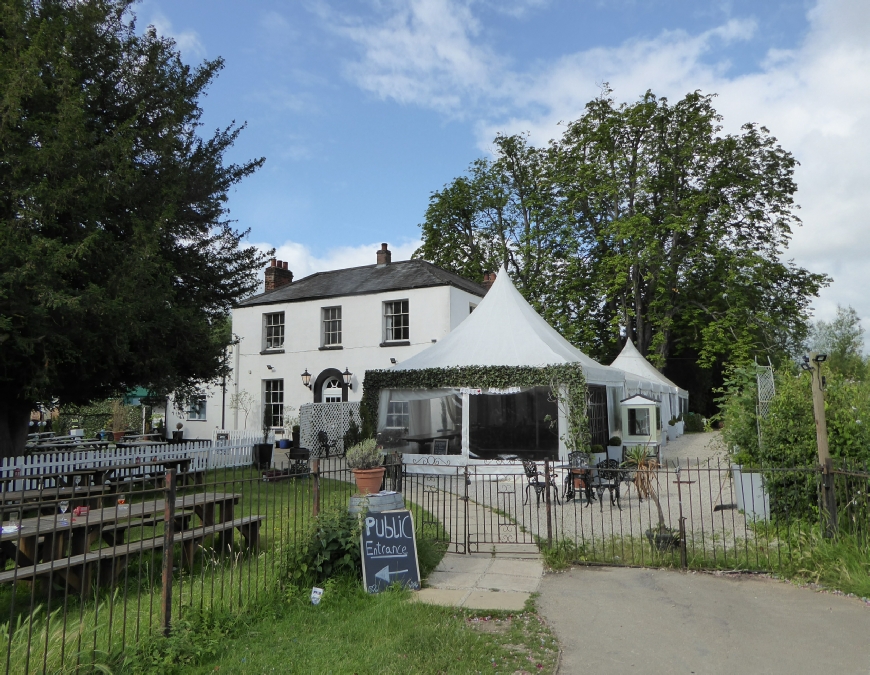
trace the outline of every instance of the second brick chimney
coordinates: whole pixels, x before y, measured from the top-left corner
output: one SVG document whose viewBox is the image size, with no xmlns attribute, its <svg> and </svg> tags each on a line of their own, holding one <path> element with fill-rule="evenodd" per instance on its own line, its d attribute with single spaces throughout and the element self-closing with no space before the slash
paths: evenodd
<svg viewBox="0 0 870 675">
<path fill-rule="evenodd" d="M 271 258 L 270 265 L 266 268 L 265 275 L 265 292 L 269 292 L 288 284 L 292 282 L 293 278 L 293 273 L 287 268 L 289 263 Z"/>
<path fill-rule="evenodd" d="M 377 265 L 380 266 L 387 265 L 391 263 L 391 252 L 388 248 L 387 243 L 381 243 L 381 249 L 377 251 Z"/>
<path fill-rule="evenodd" d="M 484 276 L 482 284 L 488 291 L 496 280 L 496 272 L 484 272 Z"/>
</svg>

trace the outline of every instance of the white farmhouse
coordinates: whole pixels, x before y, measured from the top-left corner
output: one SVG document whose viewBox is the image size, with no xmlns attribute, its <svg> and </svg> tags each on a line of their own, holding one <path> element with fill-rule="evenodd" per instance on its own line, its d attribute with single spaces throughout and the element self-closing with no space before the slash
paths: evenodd
<svg viewBox="0 0 870 675">
<path fill-rule="evenodd" d="M 231 355 L 233 374 L 225 395 L 220 385 L 204 393 L 200 406 L 195 406 L 185 415 L 173 410 L 168 419 L 169 430 L 180 420 L 184 425 L 184 438 L 210 438 L 224 419 L 224 428 L 257 430 L 262 426 L 259 417 L 263 404 L 271 405 L 273 427 L 281 426 L 285 407 L 295 415 L 302 404 L 314 402 L 357 401 L 362 397 L 362 380 L 366 370 L 386 368 L 410 358 L 444 337 L 469 315 L 486 293 L 487 288 L 422 260 L 392 262 L 386 242 L 376 254 L 376 264 L 317 273 L 295 281 L 287 263 L 272 259 L 265 272 L 265 292 L 245 300 L 232 310 L 233 333 L 240 338 Z M 254 400 L 256 409 L 245 419 L 245 413 L 229 406 L 234 394 L 246 393 Z"/>
</svg>

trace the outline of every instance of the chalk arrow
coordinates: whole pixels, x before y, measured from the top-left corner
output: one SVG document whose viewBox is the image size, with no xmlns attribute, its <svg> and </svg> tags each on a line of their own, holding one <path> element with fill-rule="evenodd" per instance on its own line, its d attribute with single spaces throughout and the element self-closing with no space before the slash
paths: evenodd
<svg viewBox="0 0 870 675">
<path fill-rule="evenodd" d="M 390 575 L 396 575 L 409 572 L 407 571 L 409 570 L 390 571 L 388 565 L 377 572 L 375 575 L 376 578 L 382 580 L 387 583 L 390 583 Z"/>
</svg>

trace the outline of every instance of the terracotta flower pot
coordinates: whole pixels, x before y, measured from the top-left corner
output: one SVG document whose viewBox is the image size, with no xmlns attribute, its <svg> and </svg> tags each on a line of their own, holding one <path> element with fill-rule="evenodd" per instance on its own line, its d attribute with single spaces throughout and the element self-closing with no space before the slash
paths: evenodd
<svg viewBox="0 0 870 675">
<path fill-rule="evenodd" d="M 118 441 L 122 440 L 123 436 L 125 435 L 125 431 L 114 431 L 112 432 L 114 441 Z"/>
<path fill-rule="evenodd" d="M 358 490 L 361 495 L 370 494 L 378 492 L 382 483 L 385 470 L 385 467 L 378 467 L 371 469 L 352 469 Z"/>
</svg>

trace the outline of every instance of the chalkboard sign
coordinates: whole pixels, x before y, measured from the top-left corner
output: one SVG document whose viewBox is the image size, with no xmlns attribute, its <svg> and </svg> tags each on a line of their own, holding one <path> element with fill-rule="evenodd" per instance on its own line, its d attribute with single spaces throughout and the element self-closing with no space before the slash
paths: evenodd
<svg viewBox="0 0 870 675">
<path fill-rule="evenodd" d="M 433 442 L 433 455 L 446 455 L 448 451 L 448 439 L 435 439 Z"/>
<path fill-rule="evenodd" d="M 413 519 L 409 510 L 397 510 L 377 513 L 369 512 L 364 519 L 361 537 L 361 547 L 364 587 L 368 593 L 380 593 L 395 581 L 410 589 L 417 591 L 420 587 L 420 577 L 417 554 Z"/>
</svg>

